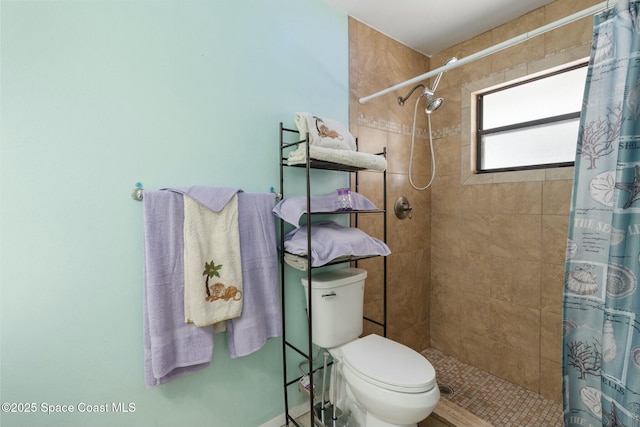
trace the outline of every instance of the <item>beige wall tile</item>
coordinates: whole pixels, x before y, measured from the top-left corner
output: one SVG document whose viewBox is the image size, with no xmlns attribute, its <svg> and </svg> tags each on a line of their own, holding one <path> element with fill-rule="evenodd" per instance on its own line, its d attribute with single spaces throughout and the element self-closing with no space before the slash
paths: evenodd
<svg viewBox="0 0 640 427">
<path fill-rule="evenodd" d="M 375 172 L 363 172 L 359 174 L 357 191 L 361 194 L 369 199 L 374 205 L 380 209 L 384 209 L 384 200 L 383 193 L 381 190 L 383 183 L 383 175 Z M 352 187 L 355 191 L 355 183 L 352 179 Z"/>
<path fill-rule="evenodd" d="M 566 245 L 568 230 L 568 216 L 554 215 L 544 215 L 542 218 L 542 244 L 545 249 L 543 252 L 542 260 L 547 263 L 552 263 L 564 265 L 566 253 Z"/>
<path fill-rule="evenodd" d="M 491 366 L 491 362 L 494 356 L 493 352 L 493 343 L 486 338 L 486 334 L 479 335 L 463 330 L 461 333 L 461 341 L 459 355 L 461 361 L 486 371 L 490 373 Z"/>
<path fill-rule="evenodd" d="M 396 331 L 389 331 L 388 336 L 392 339 L 413 349 L 418 352 L 428 347 L 430 339 L 429 326 L 429 322 L 419 322 L 404 329 Z"/>
<path fill-rule="evenodd" d="M 459 135 L 455 135 L 451 136 L 443 137 L 434 141 L 434 150 L 436 154 L 436 170 L 438 176 L 455 175 L 459 175 L 460 170 L 459 139 Z"/>
<path fill-rule="evenodd" d="M 492 279 L 491 284 L 491 297 L 498 300 L 516 304 L 532 308 L 539 309 L 541 304 L 541 266 L 539 262 L 499 258 L 500 257 L 492 257 L 491 262 Z"/>
<path fill-rule="evenodd" d="M 537 261 L 541 260 L 542 255 L 541 226 L 541 215 L 494 215 L 491 226 L 491 254 L 498 257 L 519 259 Z"/>
<path fill-rule="evenodd" d="M 430 268 L 431 272 L 431 283 L 432 289 L 441 288 L 454 289 L 458 289 L 461 283 L 461 272 L 465 270 L 461 266 L 460 256 L 458 254 L 434 248 L 431 252 Z"/>
<path fill-rule="evenodd" d="M 533 59 L 540 59 L 544 57 L 545 53 L 545 44 L 543 39 L 539 38 L 535 38 L 521 43 L 506 49 L 503 55 L 495 56 L 493 64 L 493 70 L 502 70 L 514 68 Z"/>
<path fill-rule="evenodd" d="M 407 174 L 408 172 L 409 159 L 410 153 L 411 139 L 409 135 L 399 134 L 391 132 L 388 132 L 387 160 L 388 164 L 388 172 L 398 174 Z M 419 167 L 417 164 L 415 168 Z"/>
<path fill-rule="evenodd" d="M 387 42 L 386 57 L 386 61 L 388 68 L 388 78 L 393 81 L 398 82 L 404 81 L 416 76 L 413 73 L 413 69 L 417 67 L 415 62 L 415 51 L 400 43 L 392 39 L 388 39 Z"/>
<path fill-rule="evenodd" d="M 357 62 L 359 65 L 360 75 L 365 70 L 369 73 L 377 74 L 387 78 L 386 74 L 389 70 L 386 54 L 379 54 L 382 52 L 386 52 L 390 39 L 372 28 L 357 21 L 356 22 L 358 35 L 357 44 L 358 55 Z"/>
<path fill-rule="evenodd" d="M 500 301 L 495 299 L 491 299 L 490 304 L 490 315 L 489 338 L 503 345 L 516 348 L 526 352 L 539 354 L 540 332 L 540 311 L 535 309 L 511 303 Z"/>
<path fill-rule="evenodd" d="M 586 40 L 591 40 L 593 22 L 592 17 L 586 17 L 559 28 L 543 35 L 544 39 L 546 53 L 556 52 L 581 44 Z M 599 2 L 592 0 L 569 0 L 567 1 L 556 1 L 551 3 L 544 8 L 546 23 L 550 23 L 570 15 Z"/>
<path fill-rule="evenodd" d="M 514 348 L 500 342 L 494 341 L 491 349 L 492 353 L 501 356 L 492 358 L 490 362 L 490 373 L 506 380 L 535 392 L 539 394 L 540 362 L 539 354 L 534 353 L 530 353 L 519 348 Z"/>
<path fill-rule="evenodd" d="M 545 17 L 544 25 L 558 20 L 589 7 L 599 4 L 601 0 L 562 0 L 560 1 L 555 1 L 544 7 Z M 587 17 L 586 20 L 590 20 Z"/>
<path fill-rule="evenodd" d="M 357 220 L 359 228 L 363 231 L 371 236 L 382 240 L 384 237 L 384 218 L 380 215 L 367 214 L 363 214 L 358 216 Z M 355 214 L 352 219 L 354 225 L 356 221 Z"/>
<path fill-rule="evenodd" d="M 460 282 L 459 287 L 462 292 L 472 295 L 478 295 L 487 297 L 491 295 L 491 286 L 494 280 L 491 260 L 491 256 L 486 252 L 482 253 L 463 253 L 461 256 L 461 264 L 457 270 Z"/>
<path fill-rule="evenodd" d="M 553 361 L 545 359 L 541 359 L 540 364 L 540 394 L 545 398 L 553 400 L 559 404 L 562 404 L 562 374 L 561 363 L 557 361 Z"/>
<path fill-rule="evenodd" d="M 488 254 L 491 246 L 491 237 L 492 215 L 465 213 L 460 216 L 459 232 L 460 238 L 459 243 L 460 249 L 463 253 L 476 254 Z"/>
<path fill-rule="evenodd" d="M 463 308 L 460 312 L 461 316 L 460 322 L 461 332 L 487 336 L 489 332 L 491 317 L 490 302 L 490 298 L 467 293 L 461 293 L 458 302 Z"/>
<path fill-rule="evenodd" d="M 431 211 L 436 214 L 456 214 L 460 212 L 461 200 L 460 196 L 457 191 L 452 191 L 450 183 L 450 177 L 439 175 L 434 179 L 431 189 L 431 200 L 432 204 Z"/>
<path fill-rule="evenodd" d="M 543 183 L 543 196 L 542 213 L 552 215 L 567 215 L 569 214 L 573 184 L 573 180 L 559 180 L 555 181 L 547 181 Z"/>
<path fill-rule="evenodd" d="M 521 170 L 523 171 L 518 171 L 495 173 L 490 174 L 492 177 L 494 183 L 525 182 L 532 181 L 544 181 L 546 175 L 545 170 Z"/>
<path fill-rule="evenodd" d="M 451 322 L 443 321 L 437 316 L 432 316 L 430 323 L 430 333 L 431 339 L 430 346 L 455 357 L 459 357 L 461 351 L 460 338 L 461 331 L 457 325 Z"/>
<path fill-rule="evenodd" d="M 542 358 L 553 361 L 558 361 L 562 353 L 562 316 L 563 315 L 546 311 L 541 311 L 541 332 L 540 353 Z"/>
<path fill-rule="evenodd" d="M 364 127 L 359 127 L 357 136 L 358 142 L 358 150 L 368 153 L 381 153 L 385 147 L 389 147 L 389 142 L 387 139 L 388 134 L 384 131 L 362 126 Z"/>
<path fill-rule="evenodd" d="M 574 167 L 564 167 L 562 168 L 557 168 L 549 169 L 545 170 L 545 177 L 546 181 L 557 180 L 570 180 L 573 184 L 574 172 Z"/>
<path fill-rule="evenodd" d="M 542 210 L 542 182 L 518 182 L 514 183 L 497 184 L 492 186 L 492 212 L 496 214 L 540 214 Z"/>
<path fill-rule="evenodd" d="M 460 303 L 460 292 L 451 289 L 439 287 L 434 287 L 431 291 L 431 305 L 430 309 L 431 317 L 431 321 L 436 320 L 436 319 L 441 322 L 447 322 L 457 328 L 460 328 L 461 318 L 461 313 L 464 309 Z"/>
<path fill-rule="evenodd" d="M 491 200 L 492 186 L 487 184 L 482 185 L 464 185 L 459 188 L 460 194 L 459 196 L 461 200 L 461 212 L 464 213 L 485 214 L 489 214 L 492 212 L 491 207 Z"/>
<path fill-rule="evenodd" d="M 382 300 L 378 300 L 376 301 L 366 301 L 364 307 L 364 317 L 368 318 L 380 323 L 383 323 L 384 319 Z M 378 327 L 373 323 L 369 322 L 365 320 L 363 324 L 364 328 L 364 334 L 376 333 L 377 334 L 382 334 L 382 332 L 378 332 Z"/>
<path fill-rule="evenodd" d="M 415 253 L 411 252 L 405 252 L 394 255 L 388 271 L 388 308 L 389 322 L 388 327 L 395 332 L 401 331 L 425 320 L 426 304 L 427 299 L 425 295 L 425 291 L 423 287 L 419 286 L 416 276 L 418 268 L 418 263 L 422 258 Z"/>
<path fill-rule="evenodd" d="M 461 238 L 460 231 L 460 217 L 454 215 L 436 214 L 432 214 L 431 241 L 432 249 L 438 249 L 455 253 L 459 252 L 459 243 Z"/>
<path fill-rule="evenodd" d="M 543 263 L 541 267 L 541 304 L 542 310 L 553 312 L 553 313 L 562 314 L 562 306 L 563 292 L 565 269 L 564 265 Z"/>
<path fill-rule="evenodd" d="M 416 273 L 416 284 L 419 286 L 421 293 L 417 296 L 424 305 L 423 317 L 420 318 L 421 321 L 428 322 L 430 319 L 431 295 L 431 264 L 430 266 L 431 255 L 430 250 L 417 251 L 415 255 L 417 264 Z"/>
</svg>

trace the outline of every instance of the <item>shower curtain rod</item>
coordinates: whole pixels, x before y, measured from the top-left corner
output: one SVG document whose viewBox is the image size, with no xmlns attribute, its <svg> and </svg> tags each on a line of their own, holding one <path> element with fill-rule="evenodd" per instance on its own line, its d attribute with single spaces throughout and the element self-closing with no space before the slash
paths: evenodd
<svg viewBox="0 0 640 427">
<path fill-rule="evenodd" d="M 560 27 L 577 20 L 610 8 L 609 3 L 616 3 L 608 0 L 559 20 L 543 26 L 521 35 L 510 39 L 456 61 L 452 63 L 435 69 L 411 79 L 365 97 L 360 98 L 359 102 L 363 104 L 375 98 L 405 87 L 437 75 L 441 73 L 466 64 L 501 50 L 528 40 L 536 36 Z"/>
</svg>

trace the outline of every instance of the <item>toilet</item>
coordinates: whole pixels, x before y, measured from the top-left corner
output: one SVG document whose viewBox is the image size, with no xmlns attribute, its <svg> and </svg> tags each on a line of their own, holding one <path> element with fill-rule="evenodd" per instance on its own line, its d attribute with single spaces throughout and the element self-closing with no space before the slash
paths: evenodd
<svg viewBox="0 0 640 427">
<path fill-rule="evenodd" d="M 332 374 L 331 395 L 337 394 L 334 404 L 343 411 L 347 411 L 359 427 L 415 427 L 432 412 L 440 397 L 434 368 L 426 358 L 408 347 L 381 336 L 373 334 L 360 338 L 363 328 L 364 285 L 368 271 L 357 268 L 345 268 L 321 273 L 312 277 L 312 340 L 315 345 L 327 349 L 333 357 L 336 376 Z M 308 299 L 309 288 L 307 279 L 303 277 L 302 282 Z"/>
</svg>

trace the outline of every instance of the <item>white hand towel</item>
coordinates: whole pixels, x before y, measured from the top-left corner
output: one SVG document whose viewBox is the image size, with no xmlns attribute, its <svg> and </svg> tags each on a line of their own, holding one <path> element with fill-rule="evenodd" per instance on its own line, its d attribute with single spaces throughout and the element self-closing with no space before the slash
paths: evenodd
<svg viewBox="0 0 640 427">
<path fill-rule="evenodd" d="M 237 318 L 241 315 L 243 302 L 242 285 L 242 270 L 238 222 L 238 208 L 237 193 L 233 196 L 220 211 L 215 212 L 187 196 L 184 197 L 184 260 L 185 282 L 185 320 L 199 326 L 208 326 L 229 319 Z"/>
</svg>

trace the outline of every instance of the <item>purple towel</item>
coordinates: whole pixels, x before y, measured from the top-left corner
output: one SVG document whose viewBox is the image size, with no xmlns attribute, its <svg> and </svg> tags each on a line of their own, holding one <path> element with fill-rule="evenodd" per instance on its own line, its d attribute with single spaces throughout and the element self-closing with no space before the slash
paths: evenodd
<svg viewBox="0 0 640 427">
<path fill-rule="evenodd" d="M 248 355 L 262 348 L 268 338 L 280 336 L 282 331 L 278 275 L 277 247 L 275 233 L 275 218 L 272 213 L 276 197 L 271 193 L 242 193 L 238 193 L 238 218 L 242 263 L 244 302 L 242 315 L 238 318 L 227 321 L 227 335 L 229 351 L 232 358 Z"/>
<path fill-rule="evenodd" d="M 145 379 L 147 387 L 154 387 L 204 368 L 208 366 L 213 354 L 213 326 L 201 328 L 184 322 L 184 296 L 183 229 L 184 212 L 182 195 L 173 191 L 145 191 L 143 200 L 144 214 L 144 249 L 145 259 L 143 311 L 145 363 Z"/>
<path fill-rule="evenodd" d="M 168 190 L 173 191 L 188 196 L 214 212 L 218 212 L 222 210 L 232 197 L 237 193 L 242 191 L 241 189 L 233 187 L 213 187 L 194 186 L 190 187 L 169 188 Z"/>
<path fill-rule="evenodd" d="M 307 212 L 307 207 L 306 196 L 295 196 L 286 198 L 279 202 L 273 209 L 273 213 L 282 219 L 298 228 L 300 227 L 300 218 Z M 337 193 L 335 191 L 321 196 L 315 196 L 311 198 L 310 202 L 311 212 L 334 212 L 337 208 Z M 374 210 L 378 208 L 368 199 L 364 196 L 356 192 L 351 192 L 354 211 L 361 210 Z"/>
</svg>

